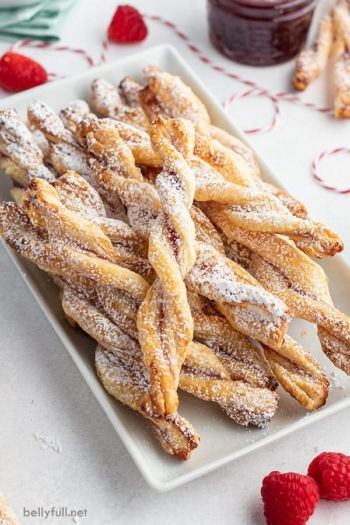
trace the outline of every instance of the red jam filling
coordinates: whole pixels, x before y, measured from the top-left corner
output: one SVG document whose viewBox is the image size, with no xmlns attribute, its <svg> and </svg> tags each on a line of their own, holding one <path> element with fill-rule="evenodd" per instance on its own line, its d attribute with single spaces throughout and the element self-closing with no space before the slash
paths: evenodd
<svg viewBox="0 0 350 525">
<path fill-rule="evenodd" d="M 261 66 L 277 64 L 288 60 L 296 55 L 304 46 L 317 0 L 208 0 L 210 37 L 213 43 L 218 50 L 233 60 L 245 64 Z"/>
</svg>

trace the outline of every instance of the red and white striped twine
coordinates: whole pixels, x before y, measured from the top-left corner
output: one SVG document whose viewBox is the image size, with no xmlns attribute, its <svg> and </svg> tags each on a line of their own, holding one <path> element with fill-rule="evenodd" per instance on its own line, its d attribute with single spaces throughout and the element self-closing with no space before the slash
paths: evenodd
<svg viewBox="0 0 350 525">
<path fill-rule="evenodd" d="M 324 181 L 324 179 L 319 175 L 318 170 L 319 163 L 327 156 L 328 156 L 340 153 L 345 153 L 350 154 L 350 149 L 344 147 L 340 147 L 330 150 L 324 151 L 318 155 L 312 164 L 312 174 L 315 180 L 323 187 L 328 190 L 335 192 L 335 193 L 346 194 L 350 193 L 350 188 L 346 188 L 342 189 L 335 186 L 330 185 Z"/>
<path fill-rule="evenodd" d="M 9 49 L 10 52 L 16 52 L 19 48 L 24 47 L 32 47 L 53 50 L 51 51 L 69 52 L 81 55 L 85 58 L 90 66 L 95 66 L 96 64 L 93 58 L 83 49 L 70 47 L 71 46 L 52 44 L 40 41 L 27 39 L 15 42 Z M 48 73 L 49 80 L 54 80 L 64 78 L 66 77 L 63 75 L 59 75 L 55 73 Z"/>
<path fill-rule="evenodd" d="M 242 130 L 247 134 L 259 133 L 263 133 L 271 131 L 276 125 L 280 118 L 281 114 L 280 106 L 278 98 L 270 94 L 267 90 L 262 90 L 252 89 L 247 91 L 231 95 L 223 104 L 224 108 L 227 108 L 236 100 L 252 96 L 265 96 L 269 98 L 272 102 L 274 107 L 274 115 L 271 123 L 261 127 Z"/>
</svg>

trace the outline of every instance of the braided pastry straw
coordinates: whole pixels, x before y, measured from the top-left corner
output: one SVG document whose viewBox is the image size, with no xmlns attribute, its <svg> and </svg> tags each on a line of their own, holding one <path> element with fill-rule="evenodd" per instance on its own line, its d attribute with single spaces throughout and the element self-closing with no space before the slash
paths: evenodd
<svg viewBox="0 0 350 525">
<path fill-rule="evenodd" d="M 156 185 L 162 206 L 162 210 L 159 214 L 150 232 L 149 243 L 149 259 L 159 277 L 148 292 L 138 314 L 138 326 L 140 343 L 146 366 L 149 371 L 152 388 L 152 402 L 155 413 L 172 414 L 178 406 L 177 388 L 181 366 L 184 361 L 188 347 L 193 337 L 193 323 L 187 299 L 187 291 L 183 280 L 193 265 L 196 257 L 194 246 L 195 230 L 189 211 L 192 205 L 195 188 L 194 176 L 181 152 L 173 144 L 178 147 L 182 142 L 194 140 L 193 128 L 189 122 L 181 119 L 166 121 L 160 117 L 151 125 L 151 140 L 156 153 L 163 159 L 163 169 L 156 181 Z M 186 154 L 186 142 L 181 149 Z"/>
<path fill-rule="evenodd" d="M 194 323 L 194 339 L 202 343 L 211 348 L 218 359 L 229 373 L 232 380 L 237 381 L 242 381 L 249 385 L 272 390 L 276 389 L 278 385 L 261 353 L 248 337 L 233 329 L 225 318 L 214 315 L 205 315 L 201 310 L 193 309 L 191 304 L 192 316 Z"/>
<path fill-rule="evenodd" d="M 30 103 L 27 110 L 28 120 L 32 128 L 39 130 L 45 136 L 49 143 L 49 161 L 61 176 L 69 170 L 77 172 L 94 188 L 98 191 L 103 202 L 108 217 L 125 220 L 125 215 L 120 201 L 117 195 L 112 195 L 105 191 L 96 183 L 94 173 L 87 163 L 85 151 L 81 146 L 72 132 L 68 129 L 66 129 L 63 122 L 59 117 L 45 102 L 35 100 Z M 79 107 L 80 112 L 84 112 L 88 106 L 80 104 Z"/>
<path fill-rule="evenodd" d="M 335 52 L 339 54 L 334 65 L 334 89 L 335 93 L 334 106 L 334 116 L 337 118 L 350 118 L 350 97 L 349 93 L 350 79 L 350 5 L 348 0 L 338 0 L 333 11 L 333 25 L 335 33 Z"/>
<path fill-rule="evenodd" d="M 0 231 L 7 243 L 18 253 L 28 258 L 53 275 L 60 276 L 59 283 L 64 286 L 62 295 L 63 305 L 68 316 L 78 322 L 86 332 L 90 333 L 104 348 L 98 347 L 96 354 L 96 364 L 99 376 L 107 390 L 118 399 L 132 408 L 139 411 L 153 423 L 155 434 L 166 452 L 186 460 L 199 443 L 199 437 L 190 423 L 176 413 L 164 418 L 154 418 L 145 412 L 141 402 L 149 387 L 149 383 L 138 344 L 115 325 L 105 314 L 100 305 L 99 300 L 107 292 L 109 300 L 113 302 L 116 290 L 111 279 L 105 280 L 94 274 L 97 280 L 91 279 L 87 266 L 81 266 L 78 270 L 69 257 L 71 250 L 56 250 L 48 240 L 46 232 L 32 225 L 23 207 L 13 203 L 3 203 L 0 207 Z M 132 296 L 134 304 L 140 304 L 137 294 Z M 126 294 L 124 294 L 123 307 L 126 303 Z M 59 218 L 64 221 L 62 213 Z M 133 293 L 136 289 L 131 285 Z M 93 306 L 96 302 L 99 306 Z"/>
<path fill-rule="evenodd" d="M 293 82 L 295 88 L 302 91 L 322 72 L 326 65 L 332 49 L 334 34 L 333 22 L 331 16 L 327 15 L 321 21 L 318 32 L 316 42 L 311 49 L 305 49 L 296 57 L 296 70 Z"/>
<path fill-rule="evenodd" d="M 215 306 L 227 319 L 233 328 L 270 346 L 277 349 L 281 346 L 288 324 L 291 319 L 290 312 L 284 303 L 274 295 L 268 292 L 245 270 L 216 251 L 212 246 L 197 241 L 196 245 L 197 259 L 196 264 L 186 277 L 186 285 L 190 291 L 202 295 L 215 302 Z"/>
<path fill-rule="evenodd" d="M 227 236 L 234 239 L 252 250 L 252 272 L 265 288 L 271 290 L 288 305 L 295 317 L 301 318 L 318 325 L 318 333 L 323 350 L 332 362 L 348 374 L 350 374 L 350 318 L 336 309 L 332 303 L 327 284 L 327 278 L 322 268 L 310 259 L 287 238 L 268 233 L 246 231 L 241 228 L 230 225 L 221 218 L 220 214 L 215 207 L 211 206 L 208 210 L 210 218 L 221 228 Z"/>
<path fill-rule="evenodd" d="M 112 85 L 103 79 L 97 78 L 92 82 L 92 103 L 96 110 L 104 117 L 109 117 L 132 125 L 144 131 L 149 132 L 150 122 L 143 110 L 139 107 L 131 107 L 123 103 L 117 89 Z"/>
<path fill-rule="evenodd" d="M 141 301 L 149 287 L 148 283 L 139 275 L 115 264 L 115 255 L 112 243 L 99 227 L 63 206 L 56 191 L 51 185 L 40 179 L 33 179 L 26 192 L 23 200 L 33 224 L 45 229 L 48 233 L 50 239 L 52 256 L 57 264 L 63 269 L 69 266 L 71 270 L 88 278 L 125 291 L 131 293 Z M 41 267 L 46 265 L 34 260 Z M 53 272 L 60 275 L 60 271 Z"/>
<path fill-rule="evenodd" d="M 112 243 L 114 250 L 114 262 L 119 265 L 141 275 L 149 282 L 153 282 L 155 278 L 155 273 L 147 258 L 148 244 L 138 237 L 132 229 L 125 222 L 107 217 L 102 201 L 99 195 L 84 179 L 74 172 L 68 172 L 52 184 L 59 195 L 61 203 L 70 210 L 100 227 L 104 234 L 106 234 Z"/>
<path fill-rule="evenodd" d="M 299 260 L 294 262 L 301 271 L 299 275 L 290 276 L 290 268 L 286 268 L 283 274 L 272 264 L 257 256 L 253 256 L 253 269 L 258 280 L 266 287 L 278 286 L 276 294 L 284 300 L 293 311 L 295 316 L 316 324 L 318 328 L 318 334 L 322 349 L 334 365 L 350 375 L 350 318 L 335 308 L 328 291 L 327 280 L 321 269 L 315 269 L 313 261 L 309 260 L 300 263 L 301 258 L 299 254 Z M 304 275 L 308 275 L 307 281 Z"/>
<path fill-rule="evenodd" d="M 286 235 L 295 241 L 300 248 L 311 256 L 320 258 L 335 254 L 343 249 L 343 244 L 339 236 L 324 225 L 313 221 L 296 217 L 288 210 L 278 198 L 265 192 L 243 187 L 233 183 L 225 181 L 222 175 L 201 159 L 193 157 L 190 164 L 196 175 L 196 185 L 195 199 L 200 202 L 215 201 L 222 218 L 233 224 L 248 230 L 270 232 Z M 204 203 L 201 208 L 206 212 L 206 207 Z"/>
<path fill-rule="evenodd" d="M 333 23 L 335 32 L 342 44 L 342 51 L 344 50 L 344 46 L 348 48 L 350 47 L 350 5 L 348 0 L 337 0 L 337 1 L 332 12 Z"/>
<path fill-rule="evenodd" d="M 104 313 L 92 306 L 93 300 L 97 301 L 107 292 L 110 302 L 115 296 L 117 281 L 111 276 L 107 279 L 103 279 L 104 273 L 91 275 L 88 265 L 81 265 L 78 270 L 71 257 L 72 251 L 67 247 L 66 251 L 57 250 L 47 238 L 45 232 L 33 226 L 24 212 L 24 208 L 12 203 L 2 203 L 0 210 L 0 230 L 6 242 L 18 253 L 28 258 L 53 275 L 59 275 L 65 283 L 74 283 L 65 285 L 63 295 L 63 306 L 70 317 L 79 321 L 83 328 L 108 349 L 116 354 L 113 358 L 107 358 L 108 363 L 112 360 L 110 371 L 105 368 L 98 358 L 100 376 L 109 392 L 114 384 L 113 395 L 136 410 L 142 412 L 145 417 L 149 417 L 138 402 L 144 395 L 148 382 L 142 374 L 143 366 L 141 354 L 136 343 L 107 318 Z M 194 448 L 198 447 L 199 438 L 191 425 L 177 414 L 165 419 L 150 419 L 157 428 L 156 434 L 166 452 L 170 453 L 184 459 L 188 458 Z M 139 296 L 130 281 L 131 272 L 124 285 L 129 284 L 134 303 L 140 304 Z M 119 377 L 121 383 L 118 395 L 115 390 L 114 377 Z M 133 351 L 139 354 L 138 359 L 133 358 Z M 61 211 L 59 220 L 66 220 Z M 51 206 L 50 212 L 55 213 Z M 124 305 L 126 296 L 124 293 Z"/>
<path fill-rule="evenodd" d="M 327 400 L 328 392 L 329 382 L 321 367 L 308 351 L 286 334 L 282 346 L 276 351 L 263 344 L 264 353 L 276 378 L 283 388 L 303 406 L 309 410 L 314 410 L 323 406 Z"/>
<path fill-rule="evenodd" d="M 336 55 L 336 59 L 334 62 L 334 89 L 335 93 L 334 106 L 334 116 L 337 118 L 350 118 L 350 98 L 349 94 L 350 78 L 350 5 L 348 0 L 337 0 L 335 5 L 330 14 L 325 16 L 321 21 L 316 41 L 312 48 L 303 50 L 298 56 L 296 60 L 296 71 L 293 82 L 294 86 L 300 90 L 304 90 L 322 71 L 325 67 L 329 56 Z"/>
<path fill-rule="evenodd" d="M 301 218 L 307 218 L 307 211 L 304 205 L 299 201 L 279 188 L 262 180 L 258 163 L 251 149 L 238 139 L 220 128 L 211 125 L 201 129 L 201 133 L 206 137 L 216 140 L 228 149 L 233 151 L 242 157 L 246 162 L 250 170 L 252 181 L 252 187 L 269 194 L 275 195 L 294 216 Z"/>
<path fill-rule="evenodd" d="M 70 130 L 76 137 L 81 146 L 85 146 L 86 135 L 90 132 L 97 130 L 101 121 L 116 129 L 122 139 L 131 150 L 135 160 L 136 164 L 149 167 L 161 167 L 162 163 L 160 159 L 153 150 L 151 144 L 149 134 L 145 131 L 125 122 L 111 118 L 98 119 L 96 115 L 90 112 L 89 106 L 83 100 L 78 100 L 73 102 L 61 110 L 60 117 L 66 128 Z"/>
</svg>

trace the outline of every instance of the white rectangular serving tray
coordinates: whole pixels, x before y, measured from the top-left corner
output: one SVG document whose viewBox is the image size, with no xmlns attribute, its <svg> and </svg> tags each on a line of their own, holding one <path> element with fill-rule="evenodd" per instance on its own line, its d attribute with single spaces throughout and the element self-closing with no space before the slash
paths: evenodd
<svg viewBox="0 0 350 525">
<path fill-rule="evenodd" d="M 166 455 L 155 438 L 147 421 L 140 415 L 121 405 L 105 391 L 97 377 L 94 366 L 94 354 L 95 342 L 80 331 L 74 329 L 65 321 L 58 297 L 58 290 L 37 267 L 9 250 L 12 259 L 53 327 L 65 346 L 147 482 L 158 491 L 166 491 L 190 481 L 292 432 L 350 405 L 350 380 L 328 361 L 321 351 L 314 326 L 300 320 L 294 320 L 288 332 L 314 354 L 334 382 L 326 406 L 316 412 L 309 413 L 300 407 L 293 399 L 280 389 L 278 391 L 281 396 L 278 412 L 267 429 L 244 428 L 236 424 L 222 413 L 219 407 L 212 403 L 202 401 L 181 391 L 179 413 L 190 420 L 201 437 L 200 446 L 187 461 L 178 460 Z M 175 50 L 167 44 L 122 59 L 116 62 L 92 69 L 81 75 L 52 83 L 12 96 L 0 102 L 0 108 L 16 108 L 25 122 L 27 105 L 35 98 L 43 100 L 58 111 L 70 101 L 81 98 L 90 103 L 90 84 L 94 78 L 101 77 L 116 85 L 127 75 L 141 81 L 141 73 L 144 66 L 152 64 L 180 76 L 189 85 L 205 104 L 215 125 L 219 126 L 251 146 L 246 138 L 227 115 L 221 106 Z M 322 263 L 330 279 L 331 292 L 336 306 L 345 313 L 350 314 L 350 299 L 347 291 L 350 287 L 350 271 L 344 260 L 338 256 Z M 0 200 L 9 200 L 10 180 L 0 172 Z M 281 187 L 278 179 L 257 155 L 263 176 L 269 182 Z"/>
</svg>

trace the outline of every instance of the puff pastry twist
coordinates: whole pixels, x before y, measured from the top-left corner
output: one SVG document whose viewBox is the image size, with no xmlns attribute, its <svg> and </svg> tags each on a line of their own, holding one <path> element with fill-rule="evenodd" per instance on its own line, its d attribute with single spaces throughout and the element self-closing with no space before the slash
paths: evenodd
<svg viewBox="0 0 350 525">
<path fill-rule="evenodd" d="M 349 374 L 350 370 L 350 318 L 336 309 L 332 303 L 327 284 L 327 278 L 322 268 L 296 247 L 292 241 L 284 237 L 268 233 L 250 232 L 238 227 L 228 226 L 225 221 L 221 221 L 218 213 L 212 208 L 210 215 L 213 219 L 223 230 L 227 236 L 243 244 L 252 251 L 252 272 L 265 288 L 271 290 L 286 303 L 295 316 L 317 324 L 322 349 L 334 364 Z"/>
<path fill-rule="evenodd" d="M 177 389 L 180 370 L 193 336 L 193 324 L 187 298 L 187 292 L 183 279 L 194 264 L 196 256 L 194 248 L 195 228 L 189 212 L 193 199 L 195 187 L 195 178 L 183 155 L 173 144 L 177 144 L 181 141 L 194 139 L 193 129 L 190 123 L 181 119 L 166 121 L 159 116 L 151 127 L 151 138 L 154 149 L 163 161 L 163 170 L 158 176 L 156 182 L 162 209 L 150 231 L 149 242 L 149 259 L 159 277 L 149 290 L 140 308 L 138 315 L 139 338 L 146 366 L 149 371 L 152 387 L 152 404 L 156 413 L 169 414 L 175 411 L 178 404 Z"/>
<path fill-rule="evenodd" d="M 196 176 L 196 186 L 195 199 L 203 203 L 201 209 L 206 212 L 206 202 L 211 201 L 215 202 L 222 219 L 248 230 L 271 232 L 286 235 L 295 241 L 300 248 L 311 256 L 320 258 L 333 255 L 343 249 L 343 244 L 339 236 L 323 224 L 293 216 L 292 214 L 276 196 L 258 190 L 245 188 L 231 182 L 227 182 L 217 171 L 211 169 L 210 165 L 194 156 L 190 164 Z M 212 202 L 209 207 L 212 208 Z"/>
<path fill-rule="evenodd" d="M 302 91 L 322 72 L 326 65 L 333 46 L 334 32 L 332 17 L 328 15 L 321 20 L 315 44 L 313 45 L 311 49 L 305 49 L 296 57 L 296 69 L 293 81 L 294 87 Z"/>
<path fill-rule="evenodd" d="M 149 131 L 150 126 L 150 122 L 143 110 L 139 107 L 131 107 L 123 103 L 117 89 L 111 84 L 100 78 L 96 78 L 92 84 L 92 103 L 96 110 L 104 117 L 109 117 L 132 125 L 144 131 Z"/>
<path fill-rule="evenodd" d="M 139 412 L 145 417 L 151 421 L 156 436 L 167 453 L 187 460 L 199 443 L 199 437 L 192 425 L 185 419 L 174 413 L 169 417 L 159 416 L 155 417 L 146 410 L 143 403 L 145 395 L 150 390 L 150 385 L 148 373 L 142 361 L 142 355 L 138 343 L 124 333 L 108 318 L 103 310 L 93 303 L 91 294 L 83 292 L 69 286 L 64 286 L 62 297 L 62 305 L 66 314 L 77 322 L 79 326 L 98 342 L 95 357 L 96 368 L 99 376 L 107 391 L 124 404 Z"/>
<path fill-rule="evenodd" d="M 94 173 L 87 163 L 85 150 L 71 130 L 66 128 L 63 121 L 45 102 L 35 100 L 29 105 L 27 110 L 28 120 L 31 126 L 43 133 L 49 143 L 49 161 L 60 175 L 65 174 L 68 170 L 77 172 L 99 193 L 104 205 L 108 217 L 124 220 L 125 216 L 124 211 L 118 196 L 105 191 L 96 181 Z M 72 112 L 78 113 L 81 115 L 88 109 L 86 104 L 76 103 L 73 110 L 70 111 L 71 119 L 73 119 Z"/>
<path fill-rule="evenodd" d="M 48 181 L 55 181 L 55 176 L 44 164 L 44 158 L 43 153 L 35 141 L 32 134 L 26 126 L 20 120 L 19 113 L 15 110 L 2 110 L 0 113 L 0 152 L 6 157 L 0 159 L 0 167 L 18 184 L 23 187 L 27 187 L 31 178 L 38 177 Z"/>
</svg>

